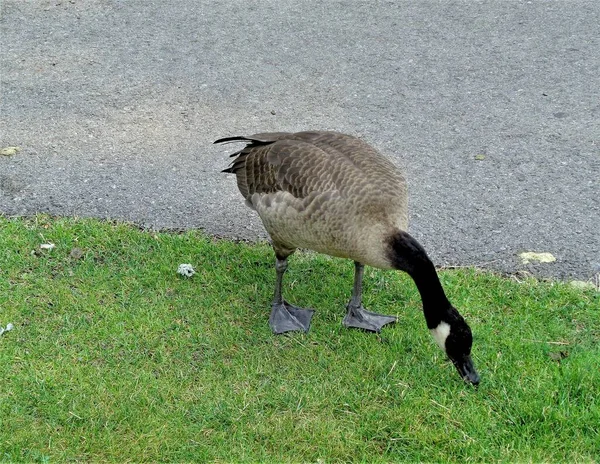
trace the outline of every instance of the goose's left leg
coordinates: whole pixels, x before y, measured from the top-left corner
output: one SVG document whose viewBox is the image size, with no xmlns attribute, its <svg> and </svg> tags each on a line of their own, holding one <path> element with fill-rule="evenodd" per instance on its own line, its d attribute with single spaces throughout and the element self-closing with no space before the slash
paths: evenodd
<svg viewBox="0 0 600 464">
<path fill-rule="evenodd" d="M 364 267 L 361 263 L 355 261 L 355 272 L 354 285 L 351 299 L 347 306 L 348 311 L 343 321 L 344 327 L 352 327 L 359 328 L 379 333 L 384 325 L 391 323 L 396 321 L 396 317 L 384 315 L 367 311 L 362 305 L 362 283 Z"/>
</svg>

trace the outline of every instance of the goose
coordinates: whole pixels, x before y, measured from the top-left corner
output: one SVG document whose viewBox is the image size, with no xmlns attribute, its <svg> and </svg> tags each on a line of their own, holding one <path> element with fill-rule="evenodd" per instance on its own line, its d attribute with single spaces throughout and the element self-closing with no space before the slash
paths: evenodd
<svg viewBox="0 0 600 464">
<path fill-rule="evenodd" d="M 231 155 L 234 159 L 224 172 L 236 174 L 237 185 L 248 206 L 257 212 L 270 236 L 275 255 L 276 282 L 269 323 L 273 333 L 279 334 L 291 331 L 308 331 L 314 311 L 289 304 L 282 296 L 283 277 L 288 265 L 288 257 L 301 247 L 336 257 L 351 259 L 355 265 L 353 290 L 343 322 L 344 326 L 379 332 L 384 325 L 395 322 L 397 318 L 368 311 L 362 306 L 362 285 L 364 266 L 405 271 L 414 281 L 421 296 L 426 324 L 436 342 L 452 362 L 465 382 L 477 385 L 480 379 L 471 359 L 472 332 L 465 320 L 445 295 L 434 265 L 421 245 L 408 232 L 407 184 L 403 174 L 395 165 L 366 142 L 354 136 L 328 131 L 307 131 L 294 133 L 279 132 L 221 138 L 213 143 L 245 142 L 245 147 Z"/>
</svg>

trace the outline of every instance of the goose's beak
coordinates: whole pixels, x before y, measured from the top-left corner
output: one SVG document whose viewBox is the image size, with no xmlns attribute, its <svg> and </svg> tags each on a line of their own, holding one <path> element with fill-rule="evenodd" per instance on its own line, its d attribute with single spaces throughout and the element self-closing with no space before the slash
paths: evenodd
<svg viewBox="0 0 600 464">
<path fill-rule="evenodd" d="M 460 375 L 465 382 L 469 382 L 476 386 L 480 383 L 480 377 L 475 368 L 472 360 L 470 356 L 466 356 L 459 360 L 452 360 Z"/>
</svg>

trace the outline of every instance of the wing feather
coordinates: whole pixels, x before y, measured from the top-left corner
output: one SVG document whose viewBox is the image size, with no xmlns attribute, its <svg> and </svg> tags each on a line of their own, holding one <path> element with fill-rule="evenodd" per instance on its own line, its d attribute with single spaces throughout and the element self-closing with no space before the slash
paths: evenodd
<svg viewBox="0 0 600 464">
<path fill-rule="evenodd" d="M 299 199 L 305 198 L 312 193 L 323 193 L 329 191 L 337 191 L 343 196 L 353 196 L 361 198 L 366 207 L 386 208 L 384 202 L 406 197 L 406 183 L 402 175 L 394 164 L 365 142 L 355 137 L 335 132 L 310 131 L 294 133 L 263 133 L 245 137 L 230 137 L 218 140 L 216 143 L 235 141 L 243 141 L 247 143 L 246 147 L 234 154 L 235 158 L 229 168 L 223 171 L 236 174 L 239 190 L 247 200 L 255 193 L 287 192 Z"/>
</svg>

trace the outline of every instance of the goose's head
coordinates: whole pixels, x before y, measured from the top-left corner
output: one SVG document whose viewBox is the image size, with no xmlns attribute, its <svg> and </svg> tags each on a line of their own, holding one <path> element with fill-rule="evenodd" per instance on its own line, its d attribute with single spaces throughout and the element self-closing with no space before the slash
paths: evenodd
<svg viewBox="0 0 600 464">
<path fill-rule="evenodd" d="M 469 382 L 474 385 L 478 385 L 481 380 L 475 368 L 471 357 L 472 337 L 471 329 L 463 318 L 453 306 L 450 306 L 450 310 L 439 322 L 436 327 L 429 328 L 435 340 L 440 347 L 450 359 L 465 382 Z"/>
</svg>

